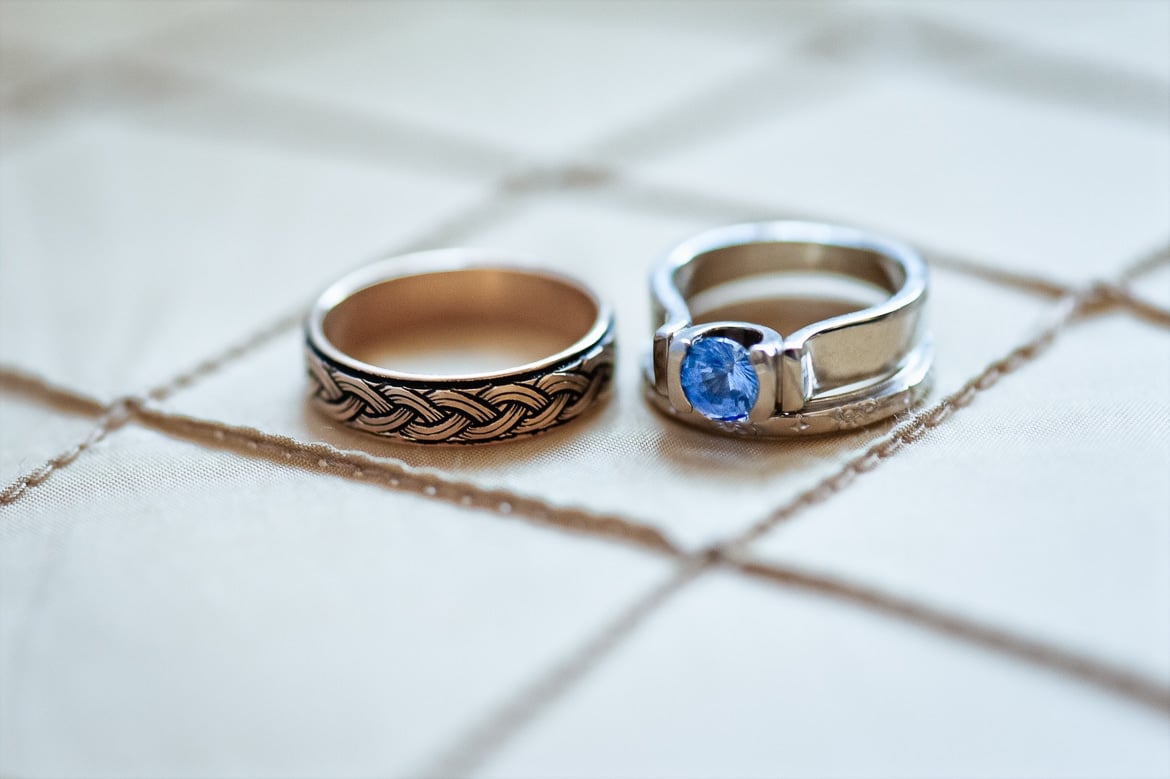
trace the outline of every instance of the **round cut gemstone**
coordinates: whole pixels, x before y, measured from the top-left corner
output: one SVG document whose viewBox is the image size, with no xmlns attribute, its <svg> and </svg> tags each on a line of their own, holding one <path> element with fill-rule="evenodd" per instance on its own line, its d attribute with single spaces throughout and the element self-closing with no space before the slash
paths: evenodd
<svg viewBox="0 0 1170 779">
<path fill-rule="evenodd" d="M 684 394 L 696 411 L 711 419 L 729 421 L 745 419 L 757 399 L 759 391 L 758 378 L 750 362 L 747 350 L 740 344 L 726 337 L 713 336 L 698 339 L 691 344 L 681 364 L 681 383 Z"/>
</svg>

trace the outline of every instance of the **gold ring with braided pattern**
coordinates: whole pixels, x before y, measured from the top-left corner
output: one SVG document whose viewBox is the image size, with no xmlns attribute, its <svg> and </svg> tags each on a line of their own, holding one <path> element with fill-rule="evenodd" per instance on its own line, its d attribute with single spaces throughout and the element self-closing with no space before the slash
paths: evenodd
<svg viewBox="0 0 1170 779">
<path fill-rule="evenodd" d="M 534 268 L 494 252 L 464 248 L 414 253 L 376 263 L 343 277 L 323 293 L 307 318 L 305 355 L 309 378 L 311 403 L 327 417 L 366 433 L 415 443 L 460 444 L 498 442 L 543 432 L 577 418 L 607 395 L 614 364 L 614 324 L 611 309 L 584 285 L 566 276 Z M 454 324 L 473 331 L 482 325 L 519 333 L 539 331 L 554 353 L 501 370 L 447 374 L 390 369 L 372 356 L 378 345 L 409 337 L 426 341 L 428 331 L 438 332 Z"/>
</svg>

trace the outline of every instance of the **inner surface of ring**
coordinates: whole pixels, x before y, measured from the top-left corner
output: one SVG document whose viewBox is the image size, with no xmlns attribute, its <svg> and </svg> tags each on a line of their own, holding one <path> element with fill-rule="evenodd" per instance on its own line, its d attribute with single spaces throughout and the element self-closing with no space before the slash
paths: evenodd
<svg viewBox="0 0 1170 779">
<path fill-rule="evenodd" d="M 505 372 L 548 359 L 570 348 L 588 334 L 598 318 L 599 305 L 587 292 L 558 279 L 509 269 L 476 268 L 400 277 L 366 287 L 342 301 L 325 315 L 322 325 L 323 334 L 337 350 L 370 365 L 401 373 L 452 377 Z"/>
<path fill-rule="evenodd" d="M 831 274 L 843 276 L 875 286 L 892 295 L 905 283 L 905 271 L 899 262 L 874 250 L 812 243 L 784 242 L 757 242 L 714 249 L 697 255 L 688 263 L 674 271 L 675 288 L 688 300 L 708 290 L 746 277 L 775 274 L 781 272 Z"/>
<path fill-rule="evenodd" d="M 693 324 L 723 321 L 743 321 L 770 328 L 782 334 L 791 334 L 809 325 L 878 305 L 890 297 L 887 290 L 854 277 L 834 274 L 781 272 L 741 278 L 711 287 L 690 297 L 687 302 Z"/>
</svg>

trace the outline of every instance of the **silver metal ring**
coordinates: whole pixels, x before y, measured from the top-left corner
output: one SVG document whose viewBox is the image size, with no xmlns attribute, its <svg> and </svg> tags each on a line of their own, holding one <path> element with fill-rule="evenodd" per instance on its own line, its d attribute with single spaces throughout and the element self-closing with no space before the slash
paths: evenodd
<svg viewBox="0 0 1170 779">
<path fill-rule="evenodd" d="M 312 404 L 327 416 L 363 432 L 416 443 L 461 444 L 496 442 L 539 433 L 575 419 L 605 396 L 614 366 L 614 323 L 610 308 L 585 286 L 565 276 L 532 268 L 509 257 L 483 250 L 453 249 L 415 253 L 380 262 L 345 276 L 322 294 L 306 320 L 306 355 Z M 426 334 L 428 326 L 444 326 L 456 320 L 475 328 L 481 321 L 552 334 L 560 348 L 546 357 L 498 372 L 438 375 L 390 370 L 363 359 L 374 342 L 383 342 L 406 329 Z"/>
<path fill-rule="evenodd" d="M 679 421 L 708 430 L 743 436 L 781 436 L 825 433 L 869 425 L 914 405 L 929 391 L 932 348 L 924 329 L 928 270 L 916 252 L 904 244 L 845 227 L 814 223 L 784 221 L 733 225 L 705 232 L 677 246 L 654 269 L 651 281 L 655 335 L 645 374 L 648 398 L 654 406 Z M 842 277 L 881 292 L 881 301 L 801 326 L 787 337 L 764 325 L 741 321 L 694 321 L 692 302 L 723 287 L 750 285 L 773 274 L 796 274 Z"/>
</svg>

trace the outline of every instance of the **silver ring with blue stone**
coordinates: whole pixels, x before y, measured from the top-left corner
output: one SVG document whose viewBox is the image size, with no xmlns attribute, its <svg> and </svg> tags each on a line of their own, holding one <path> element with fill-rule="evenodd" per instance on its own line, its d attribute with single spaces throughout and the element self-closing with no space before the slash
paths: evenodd
<svg viewBox="0 0 1170 779">
<path fill-rule="evenodd" d="M 808 222 L 780 221 L 732 225 L 704 232 L 677 246 L 654 269 L 651 281 L 655 334 L 645 373 L 647 397 L 655 407 L 679 421 L 708 430 L 735 435 L 775 437 L 826 433 L 866 426 L 907 410 L 922 400 L 930 389 L 932 350 L 925 323 L 928 277 L 925 265 L 915 250 L 902 243 L 848 227 Z M 865 302 L 837 308 L 831 316 L 798 325 L 788 336 L 765 324 L 700 316 L 700 303 L 744 303 L 766 291 L 763 311 L 774 314 L 802 305 L 796 298 L 780 297 L 788 278 L 800 283 L 845 279 Z"/>
</svg>

